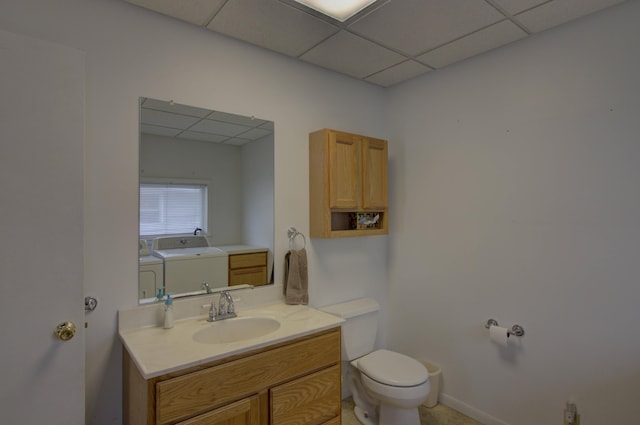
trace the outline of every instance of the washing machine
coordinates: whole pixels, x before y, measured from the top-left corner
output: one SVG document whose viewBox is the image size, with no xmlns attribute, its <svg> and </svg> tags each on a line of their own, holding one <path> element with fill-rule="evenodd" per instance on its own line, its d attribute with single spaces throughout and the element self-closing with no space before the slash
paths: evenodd
<svg viewBox="0 0 640 425">
<path fill-rule="evenodd" d="M 160 258 L 152 256 L 146 241 L 140 239 L 139 244 L 139 299 L 154 299 L 159 289 L 162 289 L 164 284 L 164 279 L 163 262 Z"/>
<path fill-rule="evenodd" d="M 202 291 L 202 286 L 204 282 L 208 283 L 210 288 L 228 287 L 228 254 L 224 251 L 209 245 L 208 239 L 203 236 L 195 236 L 191 237 L 179 237 L 159 238 L 154 240 L 153 255 L 158 258 L 162 259 L 164 267 L 164 277 L 165 293 L 180 294 Z"/>
</svg>

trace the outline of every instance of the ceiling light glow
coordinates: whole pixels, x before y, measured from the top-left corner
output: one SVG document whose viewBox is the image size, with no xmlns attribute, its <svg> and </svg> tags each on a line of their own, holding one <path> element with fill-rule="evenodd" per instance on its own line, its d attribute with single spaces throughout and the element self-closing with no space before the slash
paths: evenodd
<svg viewBox="0 0 640 425">
<path fill-rule="evenodd" d="M 295 0 L 295 1 L 331 17 L 341 22 L 345 21 L 368 6 L 376 2 L 378 0 Z"/>
</svg>

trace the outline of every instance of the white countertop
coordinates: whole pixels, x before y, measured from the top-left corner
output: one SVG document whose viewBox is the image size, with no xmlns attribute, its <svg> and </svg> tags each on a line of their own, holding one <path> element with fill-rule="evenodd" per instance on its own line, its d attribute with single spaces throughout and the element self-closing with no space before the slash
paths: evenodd
<svg viewBox="0 0 640 425">
<path fill-rule="evenodd" d="M 268 248 L 256 246 L 248 245 L 216 245 L 216 249 L 217 248 L 230 254 L 235 254 L 252 253 L 263 252 L 268 251 Z"/>
<path fill-rule="evenodd" d="M 280 328 L 272 333 L 249 340 L 217 344 L 204 344 L 193 341 L 192 336 L 196 332 L 213 324 L 206 321 L 206 315 L 176 321 L 173 329 L 165 329 L 155 326 L 150 326 L 132 329 L 123 329 L 119 331 L 120 338 L 144 378 L 148 379 L 236 354 L 241 353 L 339 326 L 345 321 L 341 318 L 303 305 L 287 305 L 281 302 L 237 311 L 238 317 L 269 317 L 280 321 Z"/>
</svg>

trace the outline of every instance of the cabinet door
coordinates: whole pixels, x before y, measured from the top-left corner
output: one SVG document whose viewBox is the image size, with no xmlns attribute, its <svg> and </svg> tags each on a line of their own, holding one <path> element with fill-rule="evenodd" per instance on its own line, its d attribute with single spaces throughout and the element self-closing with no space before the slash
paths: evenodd
<svg viewBox="0 0 640 425">
<path fill-rule="evenodd" d="M 331 131 L 329 135 L 329 208 L 347 208 L 358 209 L 361 193 L 361 159 L 360 150 L 361 140 L 356 136 L 351 134 Z"/>
<path fill-rule="evenodd" d="M 179 423 L 178 425 L 260 425 L 260 405 L 258 396 L 253 396 L 228 405 Z"/>
<path fill-rule="evenodd" d="M 338 418 L 338 424 L 341 412 L 341 403 L 340 366 L 337 365 L 271 389 L 271 425 L 319 425 Z"/>
<path fill-rule="evenodd" d="M 362 205 L 364 209 L 382 209 L 387 207 L 388 201 L 388 183 L 387 170 L 388 158 L 387 143 L 383 140 L 368 138 L 363 138 L 362 143 L 363 190 L 362 197 L 363 201 Z"/>
</svg>

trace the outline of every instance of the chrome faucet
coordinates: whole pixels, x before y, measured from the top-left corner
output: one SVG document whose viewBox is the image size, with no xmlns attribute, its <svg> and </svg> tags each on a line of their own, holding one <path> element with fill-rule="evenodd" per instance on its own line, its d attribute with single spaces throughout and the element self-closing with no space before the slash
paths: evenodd
<svg viewBox="0 0 640 425">
<path fill-rule="evenodd" d="M 212 301 L 210 307 L 208 321 L 211 322 L 222 320 L 230 318 L 237 317 L 235 310 L 233 299 L 229 291 L 222 291 L 219 298 L 218 303 L 218 307 L 215 306 L 215 301 Z"/>
<path fill-rule="evenodd" d="M 204 282 L 201 284 L 201 288 L 205 290 L 207 294 L 213 293 L 212 292 L 212 291 L 209 284 L 206 282 Z"/>
</svg>

